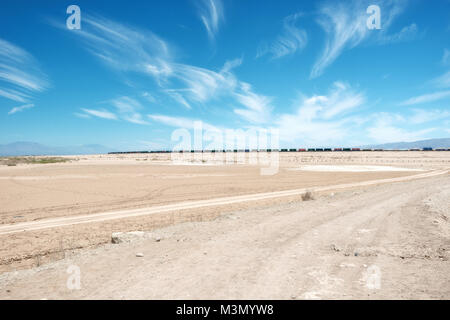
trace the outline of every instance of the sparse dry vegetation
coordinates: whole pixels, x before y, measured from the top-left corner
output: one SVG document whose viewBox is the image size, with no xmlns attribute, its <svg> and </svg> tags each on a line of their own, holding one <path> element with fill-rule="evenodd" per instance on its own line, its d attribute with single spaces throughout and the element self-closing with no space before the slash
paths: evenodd
<svg viewBox="0 0 450 320">
<path fill-rule="evenodd" d="M 27 157 L 4 157 L 0 158 L 0 165 L 13 166 L 15 166 L 19 164 L 41 164 L 60 163 L 64 163 L 70 161 L 71 159 L 59 157 L 40 157 L 31 156 Z"/>
<path fill-rule="evenodd" d="M 302 197 L 303 202 L 304 201 L 314 200 L 313 194 L 309 191 L 305 192 L 307 193 L 302 194 L 301 199 Z"/>
</svg>

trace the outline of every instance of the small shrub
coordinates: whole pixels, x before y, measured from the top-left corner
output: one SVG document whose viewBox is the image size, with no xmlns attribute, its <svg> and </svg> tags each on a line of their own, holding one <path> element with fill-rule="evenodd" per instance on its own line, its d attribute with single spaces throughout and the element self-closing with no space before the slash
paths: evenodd
<svg viewBox="0 0 450 320">
<path fill-rule="evenodd" d="M 307 191 L 306 193 L 302 194 L 301 199 L 302 197 L 303 202 L 304 201 L 314 200 L 314 198 L 311 192 Z"/>
</svg>

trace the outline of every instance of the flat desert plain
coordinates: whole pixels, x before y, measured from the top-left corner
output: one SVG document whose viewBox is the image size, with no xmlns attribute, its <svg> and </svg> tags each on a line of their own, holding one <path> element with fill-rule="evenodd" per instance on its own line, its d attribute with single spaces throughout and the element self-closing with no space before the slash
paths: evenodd
<svg viewBox="0 0 450 320">
<path fill-rule="evenodd" d="M 31 163 L 12 166 L 0 165 L 0 299 L 317 299 L 450 299 L 450 152 L 386 152 L 297 152 L 279 153 L 278 173 L 271 175 L 261 175 L 261 164 L 212 162 L 209 157 L 178 163 L 172 162 L 170 154 L 138 154 L 69 156 L 64 163 Z"/>
</svg>

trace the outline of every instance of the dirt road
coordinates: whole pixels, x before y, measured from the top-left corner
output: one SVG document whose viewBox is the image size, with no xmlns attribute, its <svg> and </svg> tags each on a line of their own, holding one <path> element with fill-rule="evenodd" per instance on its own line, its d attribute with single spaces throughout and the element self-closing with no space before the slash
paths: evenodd
<svg viewBox="0 0 450 320">
<path fill-rule="evenodd" d="M 388 183 L 418 179 L 440 175 L 448 173 L 444 170 L 437 170 L 431 172 L 423 173 L 410 176 L 394 178 L 373 180 L 361 182 L 305 188 L 272 192 L 220 198 L 196 201 L 186 202 L 162 206 L 157 206 L 146 208 L 116 211 L 77 216 L 48 219 L 37 221 L 18 223 L 14 224 L 0 225 L 0 235 L 3 235 L 28 231 L 45 229 L 87 223 L 142 216 L 171 211 L 180 210 L 193 209 L 212 206 L 219 206 L 243 202 L 256 201 L 287 196 L 300 195 L 307 191 L 318 192 L 365 186 L 377 184 Z"/>
<path fill-rule="evenodd" d="M 80 250 L 62 260 L 37 268 L 0 275 L 0 299 L 60 299 L 64 298 L 123 299 L 143 298 L 148 299 L 254 299 L 278 299 L 365 298 L 372 299 L 387 298 L 450 299 L 450 176 L 446 174 L 423 179 L 362 187 L 356 191 L 341 191 L 323 196 L 311 201 L 285 203 L 255 210 L 239 211 L 208 222 L 185 223 L 157 230 L 148 236 L 134 242 Z M 80 290 L 67 288 L 68 268 L 70 272 L 79 268 L 81 284 Z M 142 253 L 143 257 L 137 257 L 136 253 Z"/>
</svg>

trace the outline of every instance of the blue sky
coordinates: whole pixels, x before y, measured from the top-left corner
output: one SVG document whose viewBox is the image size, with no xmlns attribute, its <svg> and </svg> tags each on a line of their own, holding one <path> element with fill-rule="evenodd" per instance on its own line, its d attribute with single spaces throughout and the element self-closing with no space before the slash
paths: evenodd
<svg viewBox="0 0 450 320">
<path fill-rule="evenodd" d="M 202 120 L 205 128 L 222 129 L 274 128 L 279 130 L 281 147 L 356 145 L 450 137 L 450 1 L 298 1 L 215 0 L 159 1 L 47 1 L 3 0 L 0 5 L 0 143 L 32 141 L 55 146 L 101 144 L 117 149 L 163 149 L 172 147 L 171 134 L 177 128 L 192 129 L 194 121 Z M 74 4 L 81 8 L 81 30 L 70 30 L 66 27 L 67 7 Z M 370 4 L 380 6 L 381 29 L 368 29 L 366 23 L 370 15 L 365 11 Z"/>
</svg>

